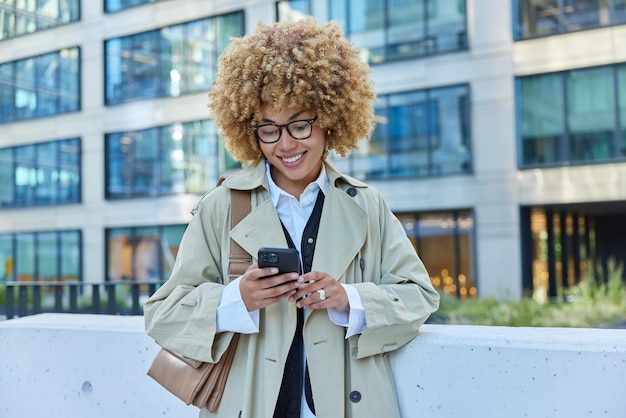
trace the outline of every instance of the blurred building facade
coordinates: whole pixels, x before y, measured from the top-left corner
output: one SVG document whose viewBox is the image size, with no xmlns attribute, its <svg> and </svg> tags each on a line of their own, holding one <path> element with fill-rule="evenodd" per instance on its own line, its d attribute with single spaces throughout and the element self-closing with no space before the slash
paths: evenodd
<svg viewBox="0 0 626 418">
<path fill-rule="evenodd" d="M 258 21 L 294 20 L 308 13 L 321 21 L 337 20 L 371 66 L 379 98 L 376 105 L 377 125 L 373 138 L 344 160 L 330 156 L 338 168 L 377 187 L 401 221 L 439 289 L 454 297 L 492 296 L 515 299 L 528 294 L 542 299 L 556 296 L 602 266 L 605 273 L 611 260 L 623 261 L 626 255 L 626 4 L 625 0 L 585 1 L 561 0 L 393 0 L 375 1 L 347 0 L 162 0 L 46 0 L 36 1 L 4 0 L 0 10 L 0 281 L 65 280 L 102 281 L 167 279 L 192 207 L 220 176 L 238 168 L 220 144 L 219 133 L 208 116 L 207 96 L 219 56 L 231 37 L 250 32 Z"/>
</svg>

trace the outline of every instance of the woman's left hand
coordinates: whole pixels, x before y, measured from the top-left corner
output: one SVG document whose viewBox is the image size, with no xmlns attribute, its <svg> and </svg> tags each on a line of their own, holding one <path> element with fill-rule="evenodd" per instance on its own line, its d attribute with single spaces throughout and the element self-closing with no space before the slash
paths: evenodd
<svg viewBox="0 0 626 418">
<path fill-rule="evenodd" d="M 350 308 L 348 298 L 344 288 L 336 279 L 327 274 L 322 272 L 313 271 L 300 276 L 296 283 L 296 293 L 287 299 L 291 302 L 296 301 L 297 307 L 306 307 L 310 309 L 325 309 L 332 308 L 338 311 L 348 312 Z"/>
</svg>

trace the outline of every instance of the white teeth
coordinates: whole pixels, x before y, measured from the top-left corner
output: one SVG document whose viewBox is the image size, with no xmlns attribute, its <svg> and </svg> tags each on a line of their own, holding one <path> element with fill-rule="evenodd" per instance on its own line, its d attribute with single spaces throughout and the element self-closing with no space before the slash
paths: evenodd
<svg viewBox="0 0 626 418">
<path fill-rule="evenodd" d="M 283 158 L 283 161 L 287 162 L 285 163 L 290 163 L 294 162 L 298 160 L 302 157 L 303 154 L 298 154 L 298 155 L 288 158 Z"/>
</svg>

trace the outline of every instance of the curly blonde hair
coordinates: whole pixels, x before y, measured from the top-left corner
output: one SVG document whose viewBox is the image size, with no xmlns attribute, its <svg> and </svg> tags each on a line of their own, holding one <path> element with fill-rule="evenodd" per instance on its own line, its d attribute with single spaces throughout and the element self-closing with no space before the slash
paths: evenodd
<svg viewBox="0 0 626 418">
<path fill-rule="evenodd" d="M 333 150 L 344 157 L 353 149 L 357 149 L 357 142 L 361 139 L 368 138 L 374 126 L 373 102 L 376 98 L 369 66 L 360 60 L 358 50 L 343 37 L 340 25 L 335 22 L 328 22 L 319 26 L 314 18 L 310 17 L 296 22 L 278 23 L 268 27 L 259 21 L 253 33 L 241 38 L 233 38 L 219 59 L 218 70 L 209 95 L 209 106 L 212 117 L 220 130 L 226 148 L 235 160 L 248 164 L 256 165 L 263 157 L 252 127 L 261 122 L 261 105 L 267 103 L 273 112 L 288 108 L 310 109 L 317 112 L 319 126 L 326 132 L 326 150 Z"/>
</svg>

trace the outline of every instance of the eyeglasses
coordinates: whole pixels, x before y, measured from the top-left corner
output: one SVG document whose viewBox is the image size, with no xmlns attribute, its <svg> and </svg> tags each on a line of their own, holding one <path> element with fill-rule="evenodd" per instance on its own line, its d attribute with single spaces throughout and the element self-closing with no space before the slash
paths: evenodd
<svg viewBox="0 0 626 418">
<path fill-rule="evenodd" d="M 283 128 L 286 128 L 288 133 L 293 139 L 302 140 L 309 138 L 312 133 L 312 125 L 317 119 L 317 115 L 313 119 L 293 121 L 287 124 L 280 125 L 276 124 L 266 124 L 253 127 L 253 130 L 258 140 L 266 144 L 270 144 L 278 142 L 280 139 L 282 134 Z"/>
</svg>

